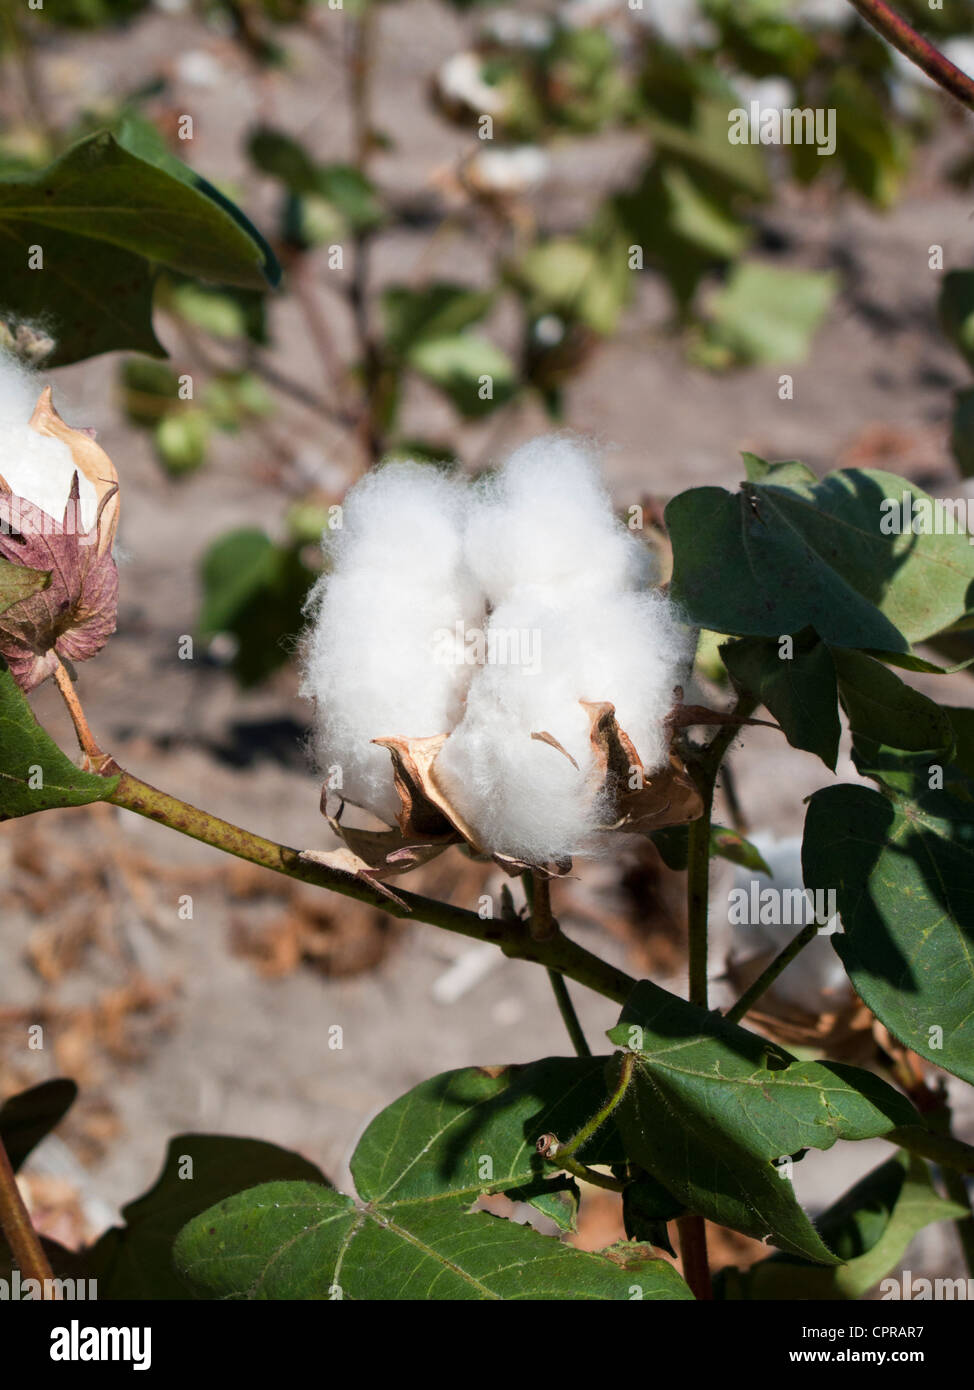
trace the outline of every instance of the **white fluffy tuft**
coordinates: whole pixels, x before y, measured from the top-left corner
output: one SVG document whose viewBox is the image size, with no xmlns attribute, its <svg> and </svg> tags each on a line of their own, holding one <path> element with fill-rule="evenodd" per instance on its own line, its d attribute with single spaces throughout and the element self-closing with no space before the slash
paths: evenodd
<svg viewBox="0 0 974 1390">
<path fill-rule="evenodd" d="M 664 718 L 692 659 L 692 641 L 671 603 L 648 585 L 651 566 L 645 546 L 616 520 L 591 447 L 558 435 L 521 447 L 497 476 L 472 488 L 415 465 L 390 465 L 357 484 L 346 501 L 343 527 L 329 547 L 335 567 L 316 587 L 303 691 L 317 699 L 316 749 L 321 769 L 342 765 L 345 798 L 392 822 L 398 809 L 388 752 L 369 743 L 377 736 L 451 734 L 435 763 L 440 784 L 485 849 L 540 862 L 595 850 L 609 808 L 600 805 L 585 702 L 611 702 L 649 772 L 664 764 L 669 750 Z M 486 611 L 486 661 L 442 666 L 431 657 L 436 630 L 482 630 Z M 531 736 L 543 733 L 558 742 L 565 752 Z"/>
<path fill-rule="evenodd" d="M 481 622 L 481 605 L 462 564 L 462 486 L 424 465 L 405 463 L 389 465 L 361 479 L 344 500 L 342 528 L 326 536 L 326 552 L 333 568 L 317 584 L 308 603 L 314 626 L 306 652 L 302 693 L 316 700 L 315 753 L 322 772 L 341 767 L 343 798 L 393 824 L 399 807 L 388 750 L 370 742 L 377 737 L 436 735 L 452 728 L 460 716 L 467 669 L 433 660 L 436 631 L 453 630 L 457 620 L 468 626 Z"/>
<path fill-rule="evenodd" d="M 0 352 L 0 473 L 14 494 L 32 503 L 57 522 L 62 521 L 76 467 L 67 444 L 60 440 L 39 434 L 28 426 L 41 390 L 34 375 L 8 354 Z M 78 471 L 82 526 L 87 530 L 94 525 L 97 513 L 97 496 L 93 485 Z"/>
</svg>

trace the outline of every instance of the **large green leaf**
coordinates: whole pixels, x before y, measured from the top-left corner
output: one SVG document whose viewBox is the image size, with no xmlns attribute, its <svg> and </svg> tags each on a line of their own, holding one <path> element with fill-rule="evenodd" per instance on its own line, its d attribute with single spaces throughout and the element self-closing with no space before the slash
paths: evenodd
<svg viewBox="0 0 974 1390">
<path fill-rule="evenodd" d="M 328 1193 L 327 1180 L 315 1166 L 296 1153 L 262 1141 L 220 1135 L 186 1134 L 174 1137 L 169 1144 L 163 1170 L 151 1189 L 121 1210 L 125 1225 L 109 1229 L 88 1253 L 89 1274 L 98 1279 L 99 1296 L 104 1299 L 185 1299 L 190 1296 L 173 1267 L 172 1253 L 175 1236 L 186 1223 L 213 1204 L 249 1186 L 269 1182 L 316 1184 L 318 1191 Z"/>
<path fill-rule="evenodd" d="M 778 637 L 812 627 L 824 641 L 834 646 L 898 653 L 952 625 L 974 608 L 974 550 L 965 534 L 886 534 L 880 528 L 907 495 L 929 507 L 932 499 L 896 475 L 870 470 L 843 470 L 816 481 L 796 464 L 772 466 L 762 480 L 746 482 L 736 496 L 715 487 L 692 489 L 672 499 L 665 512 L 674 547 L 673 594 L 697 625 L 741 637 Z"/>
<path fill-rule="evenodd" d="M 373 1203 L 360 1210 L 349 1197 L 309 1183 L 271 1183 L 237 1195 L 203 1213 L 180 1233 L 175 1246 L 175 1261 L 184 1278 L 201 1296 L 233 1299 L 562 1300 L 619 1299 L 686 1300 L 692 1295 L 671 1265 L 650 1255 L 650 1247 L 621 1242 L 606 1254 L 587 1254 L 521 1225 L 480 1212 L 465 1212 L 453 1201 L 413 1201 L 388 1207 Z"/>
<path fill-rule="evenodd" d="M 914 1109 L 902 1096 L 870 1073 L 837 1063 L 799 1062 L 777 1046 L 644 980 L 636 986 L 609 1038 L 636 1053 L 633 1078 L 615 1115 L 630 1157 L 687 1206 L 714 1221 L 822 1264 L 837 1262 L 795 1199 L 791 1183 L 774 1162 L 806 1148 L 829 1149 L 837 1139 L 864 1139 L 886 1134 L 898 1126 L 918 1123 Z M 621 1053 L 610 1062 L 609 1084 L 614 1086 L 624 1059 Z"/>
<path fill-rule="evenodd" d="M 967 783 L 962 795 L 922 790 L 921 775 L 904 763 L 901 775 L 883 768 L 886 795 L 865 787 L 844 785 L 822 789 L 811 797 L 806 818 L 803 848 L 804 881 L 810 889 L 834 889 L 844 930 L 830 938 L 858 994 L 897 1039 L 930 1061 L 974 1083 L 974 808 Z"/>
<path fill-rule="evenodd" d="M 815 753 L 831 768 L 835 768 L 841 731 L 837 706 L 837 689 L 834 663 L 828 647 L 811 631 L 794 636 L 790 648 L 771 638 L 746 638 L 720 646 L 720 656 L 734 680 L 757 697 L 779 723 L 792 746 Z"/>
<path fill-rule="evenodd" d="M 856 1299 L 864 1295 L 898 1264 L 916 1233 L 931 1223 L 965 1216 L 965 1208 L 941 1198 L 934 1189 L 926 1162 L 901 1151 L 860 1180 L 816 1220 L 817 1230 L 845 1263 L 829 1268 L 779 1253 L 744 1270 L 729 1269 L 722 1272 L 721 1291 L 727 1298 L 826 1300 Z"/>
<path fill-rule="evenodd" d="M 553 1134 L 564 1143 L 606 1102 L 603 1058 L 549 1058 L 529 1065 L 462 1069 L 430 1078 L 403 1096 L 376 1117 L 363 1134 L 350 1165 L 357 1190 L 364 1199 L 385 1204 L 448 1196 L 470 1202 L 483 1193 L 516 1190 L 518 1196 L 537 1205 L 559 1185 L 536 1152 L 535 1143 L 542 1134 Z M 604 1126 L 578 1151 L 581 1162 L 603 1164 L 623 1162 L 625 1155 L 612 1126 Z"/>
<path fill-rule="evenodd" d="M 37 722 L 26 699 L 7 669 L 0 662 L 0 820 L 9 819 L 56 807 L 85 805 L 97 801 L 109 799 L 117 784 L 118 777 L 104 777 L 83 771 L 74 765 Z"/>
<path fill-rule="evenodd" d="M 208 1296 L 262 1298 L 688 1298 L 690 1293 L 671 1267 L 652 1258 L 648 1247 L 624 1244 L 602 1255 L 586 1255 L 523 1226 L 469 1210 L 481 1195 L 504 1192 L 553 1216 L 563 1228 L 571 1224 L 574 1188 L 537 1154 L 537 1138 L 547 1133 L 566 1141 L 605 1104 L 605 1058 L 550 1058 L 529 1065 L 462 1069 L 429 1079 L 393 1103 L 369 1124 L 350 1163 L 361 1207 L 350 1198 L 299 1183 L 247 1191 L 208 1211 L 181 1233 L 176 1249 L 177 1265 L 194 1287 Z M 583 1161 L 605 1165 L 624 1161 L 619 1135 L 607 1123 L 578 1152 Z"/>
<path fill-rule="evenodd" d="M 15 1173 L 38 1143 L 57 1126 L 76 1099 L 78 1087 L 73 1080 L 57 1077 L 8 1098 L 0 1107 L 0 1136 Z"/>
<path fill-rule="evenodd" d="M 242 215 L 223 195 L 172 157 L 144 147 L 140 158 L 106 131 L 80 141 L 46 169 L 0 179 L 0 273 L 4 281 L 4 307 L 13 318 L 42 317 L 58 343 L 46 365 L 56 365 L 118 347 L 161 353 L 151 327 L 152 264 L 161 264 L 187 274 L 229 284 L 256 287 L 279 279 L 279 270 L 266 244 Z M 29 269 L 30 247 L 43 250 L 43 269 Z"/>
</svg>

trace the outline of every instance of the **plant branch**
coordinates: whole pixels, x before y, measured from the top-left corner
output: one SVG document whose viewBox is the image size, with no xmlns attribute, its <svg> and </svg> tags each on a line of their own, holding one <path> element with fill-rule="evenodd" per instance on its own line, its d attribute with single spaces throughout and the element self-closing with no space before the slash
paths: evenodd
<svg viewBox="0 0 974 1390">
<path fill-rule="evenodd" d="M 936 83 L 968 108 L 974 111 L 974 81 L 928 41 L 919 34 L 883 0 L 848 0 L 861 17 Z"/>
<path fill-rule="evenodd" d="M 580 1057 L 591 1057 L 592 1053 L 586 1039 L 562 974 L 549 967 L 547 973 L 550 980 L 557 1004 L 576 1055 Z"/>
<path fill-rule="evenodd" d="M 677 1219 L 684 1278 L 697 1301 L 711 1301 L 713 1297 L 707 1250 L 705 1222 L 703 1216 L 688 1211 Z"/>
<path fill-rule="evenodd" d="M 775 957 L 727 1012 L 725 1016 L 731 1022 L 739 1023 L 769 988 L 786 967 L 815 936 L 819 929 L 819 924 L 813 920 Z"/>
<path fill-rule="evenodd" d="M 53 674 L 60 693 L 71 717 L 81 749 L 89 761 L 96 763 L 105 757 L 91 731 L 70 675 L 58 658 Z"/>
<path fill-rule="evenodd" d="M 745 693 L 740 693 L 732 713 L 732 721 L 721 725 L 709 744 L 690 753 L 687 762 L 702 797 L 704 808 L 703 815 L 688 826 L 687 909 L 688 931 L 688 993 L 690 1002 L 706 1009 L 708 1002 L 708 931 L 711 822 L 715 785 L 722 761 L 741 726 L 756 706 L 756 699 Z"/>
<path fill-rule="evenodd" d="M 296 880 L 344 894 L 397 918 L 423 921 L 480 941 L 495 943 L 508 958 L 528 960 L 546 967 L 622 1004 L 636 983 L 633 978 L 590 952 L 559 931 L 543 942 L 532 939 L 520 921 L 483 920 L 475 912 L 398 889 L 393 900 L 366 878 L 310 859 L 296 849 L 272 841 L 214 816 L 149 785 L 118 766 L 112 759 L 103 759 L 98 771 L 107 776 L 119 776 L 117 787 L 105 800 L 223 851 Z"/>
<path fill-rule="evenodd" d="M 577 1152 L 582 1146 L 601 1126 L 620 1104 L 629 1086 L 635 1064 L 636 1054 L 632 1052 L 623 1052 L 619 1081 L 604 1106 L 578 1131 L 574 1137 L 558 1148 L 558 1157 L 570 1156 Z"/>
<path fill-rule="evenodd" d="M 25 1203 L 16 1182 L 16 1178 L 4 1145 L 0 1138 L 0 1227 L 15 1261 L 23 1276 L 40 1282 L 42 1298 L 53 1298 L 52 1285 L 53 1273 L 38 1236 L 32 1225 Z"/>
</svg>

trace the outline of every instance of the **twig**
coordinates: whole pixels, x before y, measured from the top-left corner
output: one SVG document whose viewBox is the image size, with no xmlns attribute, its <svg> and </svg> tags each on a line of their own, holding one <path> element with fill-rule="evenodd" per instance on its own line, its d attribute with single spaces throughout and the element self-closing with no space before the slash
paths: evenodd
<svg viewBox="0 0 974 1390">
<path fill-rule="evenodd" d="M 25 1277 L 39 1281 L 41 1290 L 41 1298 L 54 1299 L 53 1273 L 38 1236 L 32 1224 L 5 1147 L 0 1138 L 0 1226 L 17 1266 Z"/>
<path fill-rule="evenodd" d="M 729 1022 L 738 1022 L 744 1018 L 758 1000 L 769 988 L 786 967 L 815 936 L 820 924 L 813 920 L 780 952 L 727 1012 L 725 1016 Z"/>
<path fill-rule="evenodd" d="M 61 661 L 57 658 L 57 664 L 54 671 L 55 680 L 72 720 L 82 752 L 93 764 L 105 757 L 90 730 L 83 710 L 74 688 L 73 681 Z"/>
<path fill-rule="evenodd" d="M 919 34 L 883 0 L 848 0 L 860 16 L 936 83 L 968 108 L 974 111 L 974 81 L 928 41 Z"/>
</svg>

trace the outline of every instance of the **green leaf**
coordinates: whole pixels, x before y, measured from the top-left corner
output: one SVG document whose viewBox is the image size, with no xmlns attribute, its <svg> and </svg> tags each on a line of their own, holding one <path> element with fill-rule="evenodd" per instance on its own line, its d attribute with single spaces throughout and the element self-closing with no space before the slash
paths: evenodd
<svg viewBox="0 0 974 1390">
<path fill-rule="evenodd" d="M 352 230 L 361 230 L 375 226 L 382 220 L 383 210 L 374 186 L 367 177 L 351 165 L 340 164 L 322 165 L 317 163 L 300 143 L 284 133 L 262 125 L 251 134 L 248 150 L 253 163 L 264 172 L 278 178 L 295 196 L 321 199 L 335 207 Z"/>
<path fill-rule="evenodd" d="M 939 299 L 939 312 L 944 331 L 970 367 L 974 370 L 974 270 L 951 270 L 943 277 Z"/>
<path fill-rule="evenodd" d="M 918 1122 L 914 1109 L 902 1096 L 870 1073 L 839 1064 L 797 1061 L 784 1050 L 714 1014 L 683 1001 L 645 980 L 636 985 L 609 1039 L 637 1053 L 632 1082 L 614 1114 L 631 1159 L 660 1181 L 673 1196 L 709 1219 L 819 1263 L 837 1262 L 797 1203 L 789 1180 L 774 1162 L 805 1148 L 829 1149 L 837 1139 L 865 1139 L 885 1134 L 899 1125 Z M 608 1084 L 615 1086 L 622 1060 L 621 1053 L 610 1062 Z"/>
<path fill-rule="evenodd" d="M 405 356 L 413 345 L 421 341 L 453 335 L 483 318 L 492 304 L 493 296 L 491 291 L 474 290 L 458 284 L 443 281 L 430 284 L 418 291 L 397 284 L 389 287 L 382 294 L 382 308 L 387 346 L 395 353 Z"/>
<path fill-rule="evenodd" d="M 177 1233 L 189 1221 L 216 1202 L 222 1201 L 241 1189 L 268 1182 L 315 1184 L 315 1191 L 328 1195 L 331 1187 L 317 1168 L 298 1154 L 263 1141 L 218 1135 L 184 1134 L 171 1139 L 162 1171 L 153 1188 L 122 1209 L 125 1226 L 110 1228 L 88 1252 L 90 1274 L 97 1278 L 100 1299 L 187 1299 L 190 1295 L 173 1267 L 172 1250 Z"/>
<path fill-rule="evenodd" d="M 8 1098 L 0 1107 L 0 1136 L 14 1172 L 18 1170 L 35 1147 L 58 1125 L 77 1097 L 78 1089 L 74 1081 L 64 1078 L 57 1078 L 42 1083 Z"/>
<path fill-rule="evenodd" d="M 719 857 L 756 872 L 771 873 L 761 854 L 753 844 L 737 832 L 717 824 L 712 824 L 710 838 L 710 858 Z M 688 831 L 686 826 L 675 826 L 654 832 L 651 836 L 668 868 L 686 869 L 688 859 Z"/>
<path fill-rule="evenodd" d="M 778 637 L 812 627 L 830 646 L 909 653 L 909 642 L 921 641 L 952 625 L 974 608 L 974 551 L 963 534 L 889 534 L 884 527 L 896 524 L 904 495 L 932 506 L 930 498 L 898 476 L 871 470 L 843 470 L 814 481 L 799 464 L 773 469 L 764 481 L 744 483 L 736 496 L 714 486 L 689 490 L 672 499 L 665 512 L 674 548 L 673 594 L 695 624 L 741 637 Z"/>
<path fill-rule="evenodd" d="M 837 707 L 836 675 L 831 653 L 811 629 L 792 638 L 791 655 L 783 658 L 781 640 L 766 638 L 747 638 L 723 645 L 719 652 L 733 679 L 757 697 L 779 723 L 792 746 L 815 753 L 831 769 L 835 769 L 841 730 Z"/>
<path fill-rule="evenodd" d="M 0 612 L 4 611 L 23 599 L 47 588 L 50 582 L 50 573 L 31 569 L 0 559 Z"/>
<path fill-rule="evenodd" d="M 529 250 L 513 269 L 514 278 L 530 298 L 532 316 L 553 311 L 570 320 L 577 320 L 603 336 L 613 333 L 631 289 L 626 247 L 619 238 L 609 239 L 604 246 L 596 247 L 576 238 L 562 237 L 545 241 Z"/>
<path fill-rule="evenodd" d="M 246 686 L 257 684 L 289 658 L 288 641 L 299 633 L 303 625 L 302 608 L 309 588 L 315 577 L 302 560 L 302 542 L 277 546 L 260 528 L 243 528 L 218 538 L 205 554 L 202 566 L 203 601 L 198 625 L 205 638 L 227 631 L 237 639 L 238 645 L 232 664 L 239 681 Z"/>
<path fill-rule="evenodd" d="M 723 289 L 711 300 L 708 310 L 708 337 L 744 362 L 782 364 L 802 361 L 807 355 L 812 337 L 824 319 L 837 289 L 837 277 L 830 272 L 803 271 L 744 261 L 734 266 Z"/>
<path fill-rule="evenodd" d="M 516 370 L 509 357 L 485 337 L 469 333 L 460 333 L 453 335 L 419 340 L 408 351 L 407 360 L 410 365 L 446 393 L 460 413 L 468 418 L 488 414 L 511 398 L 517 390 Z"/>
<path fill-rule="evenodd" d="M 933 753 L 948 754 L 953 744 L 953 734 L 948 714 L 932 700 L 909 687 L 884 664 L 860 653 L 835 649 L 833 655 L 841 699 L 854 735 L 866 735 L 870 740 L 893 748 L 914 751 L 929 750 Z"/>
<path fill-rule="evenodd" d="M 911 792 L 893 785 L 894 778 L 885 774 L 886 795 L 865 787 L 843 785 L 822 789 L 811 797 L 806 818 L 803 848 L 804 881 L 810 889 L 834 889 L 844 931 L 830 937 L 859 996 L 900 1042 L 935 1064 L 974 1083 L 974 802 L 946 792 Z M 897 780 L 908 784 L 913 764 L 903 759 L 904 774 Z"/>
<path fill-rule="evenodd" d="M 974 388 L 968 388 L 955 392 L 954 407 L 951 420 L 951 449 L 963 477 L 968 478 L 974 476 Z"/>
<path fill-rule="evenodd" d="M 119 777 L 105 777 L 82 771 L 72 763 L 34 718 L 30 705 L 6 668 L 0 662 L 0 821 L 58 807 L 84 805 L 111 798 Z"/>
<path fill-rule="evenodd" d="M 899 1263 L 916 1233 L 934 1222 L 963 1217 L 965 1208 L 941 1198 L 932 1185 L 928 1166 L 921 1160 L 901 1151 L 865 1176 L 816 1220 L 816 1229 L 845 1262 L 830 1269 L 778 1253 L 746 1270 L 722 1270 L 718 1289 L 725 1297 L 763 1300 L 767 1299 L 836 1300 L 861 1298 Z"/>
<path fill-rule="evenodd" d="M 412 1202 L 356 1208 L 351 1198 L 309 1183 L 271 1183 L 237 1195 L 207 1210 L 180 1233 L 175 1245 L 175 1265 L 201 1296 L 226 1299 L 478 1300 L 501 1299 L 631 1299 L 637 1286 L 643 1300 L 689 1299 L 689 1291 L 672 1266 L 638 1245 L 615 1246 L 607 1255 L 584 1253 L 524 1226 L 479 1212 L 467 1213 L 451 1202 Z"/>
<path fill-rule="evenodd" d="M 113 348 L 130 348 L 161 354 L 151 326 L 151 262 L 223 283 L 256 287 L 279 279 L 279 270 L 269 250 L 240 212 L 218 191 L 169 156 L 146 159 L 130 152 L 108 131 L 80 141 L 46 169 L 0 179 L 0 270 L 5 282 L 5 307 L 14 318 L 44 317 L 58 343 L 46 365 L 58 365 Z M 43 249 L 43 273 L 28 269 L 31 249 Z"/>
<path fill-rule="evenodd" d="M 446 1196 L 469 1203 L 482 1194 L 523 1187 L 540 1177 L 550 1182 L 556 1171 L 540 1159 L 534 1146 L 541 1134 L 552 1133 L 564 1143 L 607 1101 L 604 1073 L 606 1057 L 598 1058 L 549 1058 L 529 1065 L 462 1069 L 428 1079 L 386 1108 L 365 1130 L 350 1164 L 357 1191 L 364 1200 L 388 1203 Z M 610 1165 L 626 1158 L 612 1126 L 603 1126 L 577 1153 L 581 1163 Z"/>
</svg>

